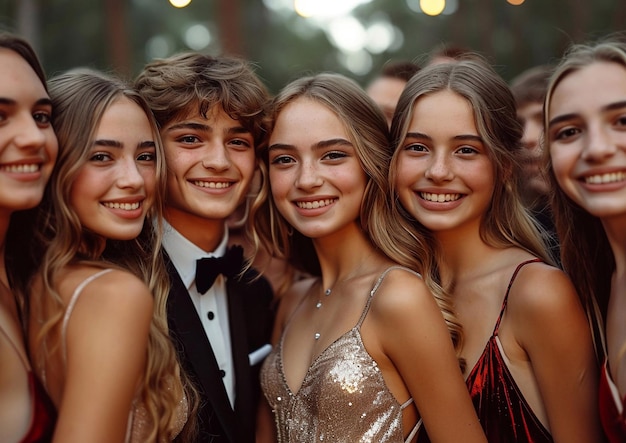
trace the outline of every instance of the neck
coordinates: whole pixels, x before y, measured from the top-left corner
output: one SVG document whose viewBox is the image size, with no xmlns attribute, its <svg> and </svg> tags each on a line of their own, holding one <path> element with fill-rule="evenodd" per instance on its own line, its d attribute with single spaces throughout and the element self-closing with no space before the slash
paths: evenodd
<svg viewBox="0 0 626 443">
<path fill-rule="evenodd" d="M 364 232 L 355 223 L 331 235 L 313 240 L 315 248 L 320 264 L 322 276 L 322 287 L 327 288 L 333 288 L 338 281 L 343 281 L 369 271 L 383 263 L 385 259 L 374 247 Z"/>
<path fill-rule="evenodd" d="M 226 227 L 225 220 L 221 219 L 208 219 L 201 217 L 169 207 L 164 210 L 164 219 L 181 234 L 195 245 L 206 252 L 210 252 L 214 251 L 223 239 Z"/>
<path fill-rule="evenodd" d="M 448 288 L 454 282 L 464 278 L 475 271 L 479 265 L 486 262 L 486 258 L 493 248 L 485 243 L 480 236 L 478 226 L 471 226 L 466 229 L 460 229 L 438 232 L 434 233 L 437 240 L 439 251 L 439 264 L 443 286 Z"/>
</svg>

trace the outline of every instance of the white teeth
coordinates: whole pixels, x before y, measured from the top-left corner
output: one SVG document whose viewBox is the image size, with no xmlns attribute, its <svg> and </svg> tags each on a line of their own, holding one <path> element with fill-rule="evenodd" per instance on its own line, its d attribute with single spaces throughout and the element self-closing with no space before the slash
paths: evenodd
<svg viewBox="0 0 626 443">
<path fill-rule="evenodd" d="M 118 209 L 127 210 L 129 211 L 138 209 L 140 206 L 140 202 L 130 203 L 122 203 L 108 202 L 104 202 L 103 205 L 109 208 L 114 209 Z"/>
<path fill-rule="evenodd" d="M 194 181 L 193 184 L 200 187 L 210 188 L 217 189 L 221 189 L 229 187 L 234 183 L 228 182 L 214 182 L 198 181 Z"/>
<path fill-rule="evenodd" d="M 314 209 L 326 206 L 336 201 L 336 199 L 324 199 L 324 200 L 301 202 L 300 201 L 296 202 L 297 206 L 302 209 Z"/>
<path fill-rule="evenodd" d="M 425 193 L 423 192 L 419 194 L 424 200 L 435 202 L 447 202 L 454 201 L 458 200 L 461 196 L 461 194 L 443 194 Z"/>
<path fill-rule="evenodd" d="M 40 164 L 21 164 L 19 165 L 8 165 L 0 167 L 1 170 L 13 173 L 30 173 L 37 172 L 40 168 Z"/>
<path fill-rule="evenodd" d="M 584 178 L 585 182 L 589 184 L 604 184 L 617 182 L 626 180 L 626 172 L 618 172 L 608 173 L 589 176 Z"/>
</svg>

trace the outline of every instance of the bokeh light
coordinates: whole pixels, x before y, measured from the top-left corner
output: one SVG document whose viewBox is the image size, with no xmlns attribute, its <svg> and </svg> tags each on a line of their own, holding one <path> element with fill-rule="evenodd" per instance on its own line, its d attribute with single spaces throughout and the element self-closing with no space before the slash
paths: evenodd
<svg viewBox="0 0 626 443">
<path fill-rule="evenodd" d="M 169 0 L 170 4 L 175 7 L 178 8 L 183 8 L 187 6 L 191 3 L 191 0 Z"/>
<path fill-rule="evenodd" d="M 524 3 L 525 0 L 507 0 L 508 3 L 512 5 L 518 6 Z"/>
<path fill-rule="evenodd" d="M 445 8 L 445 0 L 420 0 L 420 7 L 423 12 L 428 15 L 432 16 L 436 16 L 442 13 Z"/>
</svg>

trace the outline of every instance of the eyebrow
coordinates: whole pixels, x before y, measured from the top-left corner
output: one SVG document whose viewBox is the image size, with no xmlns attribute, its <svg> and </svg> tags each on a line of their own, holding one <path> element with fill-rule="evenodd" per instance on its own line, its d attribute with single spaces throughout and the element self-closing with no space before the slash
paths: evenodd
<svg viewBox="0 0 626 443">
<path fill-rule="evenodd" d="M 119 141 L 115 140 L 103 139 L 96 139 L 93 144 L 94 146 L 98 146 L 116 148 L 123 149 L 123 144 Z M 157 146 L 154 141 L 144 141 L 137 144 L 137 149 L 153 148 Z"/>
<path fill-rule="evenodd" d="M 40 106 L 44 105 L 48 106 L 52 106 L 52 101 L 48 98 L 41 98 L 35 102 L 35 106 Z M 17 104 L 17 101 L 13 99 L 2 97 L 0 97 L 0 104 L 7 105 L 13 105 Z"/>
<path fill-rule="evenodd" d="M 473 141 L 483 143 L 482 137 L 476 135 L 468 134 L 460 134 L 462 135 L 457 135 L 452 138 L 453 140 L 466 141 Z M 423 139 L 432 140 L 432 137 L 422 133 L 416 132 L 408 132 L 405 138 L 410 138 Z"/>
<path fill-rule="evenodd" d="M 213 127 L 205 124 L 193 122 L 182 122 L 173 125 L 166 129 L 167 132 L 176 130 L 185 129 L 203 131 L 212 131 Z M 227 133 L 232 134 L 249 134 L 252 132 L 242 126 L 237 126 L 235 127 L 228 128 Z"/>
<path fill-rule="evenodd" d="M 341 138 L 333 138 L 335 139 L 323 140 L 318 142 L 312 145 L 312 149 L 315 150 L 323 149 L 332 146 L 340 145 L 343 146 L 354 146 L 351 142 L 345 139 Z M 269 146 L 268 151 L 276 150 L 280 149 L 289 150 L 294 150 L 296 146 L 287 144 L 276 143 Z"/>
<path fill-rule="evenodd" d="M 549 128 L 559 123 L 573 119 L 579 117 L 579 114 L 575 113 L 568 113 L 570 114 L 565 114 L 555 117 L 549 121 Z M 626 107 L 626 101 L 618 101 L 620 102 L 611 103 L 601 108 L 601 112 L 605 112 L 609 111 L 618 110 Z"/>
</svg>

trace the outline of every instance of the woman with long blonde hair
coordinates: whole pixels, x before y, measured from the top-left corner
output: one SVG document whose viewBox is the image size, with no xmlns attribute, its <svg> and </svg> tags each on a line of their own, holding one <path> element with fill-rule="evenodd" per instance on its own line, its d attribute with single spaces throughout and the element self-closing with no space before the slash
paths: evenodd
<svg viewBox="0 0 626 443">
<path fill-rule="evenodd" d="M 170 442 L 183 430 L 194 398 L 181 373 L 173 346 L 168 336 L 165 308 L 168 289 L 167 279 L 160 255 L 160 218 L 165 176 L 163 150 L 156 124 L 143 98 L 134 90 L 118 79 L 91 70 L 75 70 L 50 79 L 50 93 L 54 108 L 53 120 L 59 143 L 59 159 L 47 189 L 37 223 L 38 231 L 34 256 L 40 264 L 32 276 L 22 276 L 28 297 L 28 343 L 35 366 L 58 410 L 58 419 L 54 442 Z"/>
</svg>

